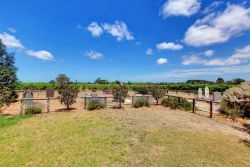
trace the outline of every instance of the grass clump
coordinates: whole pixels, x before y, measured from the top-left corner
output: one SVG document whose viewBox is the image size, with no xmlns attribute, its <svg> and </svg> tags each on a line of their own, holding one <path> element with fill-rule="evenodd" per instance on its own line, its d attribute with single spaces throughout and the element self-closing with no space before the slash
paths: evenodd
<svg viewBox="0 0 250 167">
<path fill-rule="evenodd" d="M 25 107 L 25 112 L 23 112 L 27 115 L 40 114 L 42 113 L 42 107 L 38 105 L 30 105 L 29 107 L 28 105 L 26 109 Z"/>
<path fill-rule="evenodd" d="M 0 116 L 0 129 L 14 125 L 22 120 L 30 117 L 30 115 L 21 115 L 19 116 Z"/>
<path fill-rule="evenodd" d="M 97 110 L 105 108 L 105 104 L 102 103 L 96 100 L 92 100 L 90 101 L 89 102 L 87 108 L 87 109 L 91 111 L 94 110 L 99 109 Z"/>
<path fill-rule="evenodd" d="M 187 111 L 191 111 L 192 109 L 192 105 L 187 99 L 175 97 L 167 97 L 169 98 L 165 98 L 163 99 L 161 104 L 164 106 L 169 107 L 172 109 L 181 109 Z"/>
<path fill-rule="evenodd" d="M 144 99 L 138 99 L 134 102 L 133 107 L 136 108 L 137 108 L 145 106 L 149 107 L 150 105 L 148 100 Z"/>
</svg>

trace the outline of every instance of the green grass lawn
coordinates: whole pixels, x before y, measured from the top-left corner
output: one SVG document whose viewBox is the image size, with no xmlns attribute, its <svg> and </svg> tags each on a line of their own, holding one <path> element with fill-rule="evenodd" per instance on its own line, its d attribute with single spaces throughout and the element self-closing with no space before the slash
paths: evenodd
<svg viewBox="0 0 250 167">
<path fill-rule="evenodd" d="M 144 115 L 143 109 L 138 109 L 134 111 L 127 112 L 125 118 L 124 111 L 117 111 L 113 110 L 109 111 L 79 112 L 75 111 L 38 115 L 24 119 L 18 118 L 9 119 L 10 123 L 6 123 L 6 118 L 0 117 L 0 125 L 5 128 L 0 128 L 0 166 L 85 166 L 200 166 L 249 166 L 250 162 L 250 148 L 237 137 L 222 133 L 218 131 L 210 131 L 195 129 L 189 130 L 163 124 L 153 124 L 151 123 L 158 120 L 153 119 L 154 115 Z M 137 115 L 133 114 L 135 111 Z"/>
</svg>

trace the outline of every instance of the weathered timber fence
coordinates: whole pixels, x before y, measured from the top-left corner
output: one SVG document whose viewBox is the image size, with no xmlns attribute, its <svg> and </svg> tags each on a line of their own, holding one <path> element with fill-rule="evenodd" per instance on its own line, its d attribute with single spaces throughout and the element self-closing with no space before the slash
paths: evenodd
<svg viewBox="0 0 250 167">
<path fill-rule="evenodd" d="M 217 104 L 220 102 L 216 101 L 201 99 L 193 98 L 188 98 L 177 96 L 167 94 L 166 96 L 169 97 L 173 97 L 178 98 L 179 103 L 181 98 L 184 99 L 191 100 L 192 102 L 192 113 L 195 113 L 196 101 L 201 101 L 209 104 L 209 117 L 212 118 L 213 116 L 213 105 L 214 103 Z"/>
<path fill-rule="evenodd" d="M 50 111 L 50 100 L 59 99 L 57 98 L 51 98 L 47 97 L 49 98 L 24 98 L 20 99 L 21 104 L 20 109 L 20 114 L 24 114 L 24 108 L 25 102 L 29 101 L 33 103 L 29 103 L 27 106 L 35 105 L 37 104 L 32 102 L 35 101 L 46 101 L 46 112 L 49 113 Z"/>
</svg>

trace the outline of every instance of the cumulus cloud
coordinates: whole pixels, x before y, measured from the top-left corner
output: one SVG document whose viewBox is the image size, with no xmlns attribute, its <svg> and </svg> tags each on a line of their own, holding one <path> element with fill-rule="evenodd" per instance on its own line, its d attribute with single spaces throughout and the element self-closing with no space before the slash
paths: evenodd
<svg viewBox="0 0 250 167">
<path fill-rule="evenodd" d="M 173 43 L 174 42 L 162 42 L 164 43 L 160 43 L 156 45 L 156 48 L 159 50 L 180 50 L 184 47 L 182 45 Z"/>
<path fill-rule="evenodd" d="M 226 58 L 217 58 L 208 60 L 200 57 L 201 56 L 196 55 L 184 56 L 182 64 L 184 65 L 188 65 L 197 64 L 208 66 L 223 66 L 234 65 L 238 65 L 243 63 L 247 63 L 250 62 L 250 45 L 248 45 L 244 47 L 236 50 L 235 51 L 233 55 Z"/>
<path fill-rule="evenodd" d="M 93 50 L 88 51 L 86 52 L 86 56 L 90 58 L 90 59 L 97 60 L 102 58 L 105 56 L 101 53 Z"/>
<path fill-rule="evenodd" d="M 24 48 L 24 47 L 20 40 L 18 39 L 14 36 L 5 32 L 1 33 L 0 34 L 0 39 L 2 40 L 3 44 L 7 46 L 9 48 Z"/>
<path fill-rule="evenodd" d="M 99 25 L 97 22 L 92 22 L 89 26 L 88 24 L 87 30 L 91 33 L 93 37 L 98 37 L 102 35 L 103 31 L 102 27 L 100 26 Z"/>
<path fill-rule="evenodd" d="M 114 24 L 104 23 L 102 27 L 103 27 L 104 31 L 108 33 L 114 37 L 119 41 L 126 40 L 133 40 L 135 39 L 133 35 L 128 29 L 127 25 L 124 22 L 120 21 L 116 21 Z"/>
<path fill-rule="evenodd" d="M 167 63 L 169 61 L 165 58 L 160 58 L 155 62 L 159 65 L 161 65 Z"/>
<path fill-rule="evenodd" d="M 138 76 L 134 77 L 133 80 L 140 81 L 157 82 L 161 81 L 165 81 L 169 79 L 173 79 L 190 78 L 206 76 L 215 76 L 230 75 L 237 74 L 250 73 L 250 64 L 247 65 L 233 66 L 207 68 L 193 69 L 182 69 L 169 71 L 165 72 L 149 74 Z"/>
<path fill-rule="evenodd" d="M 44 50 L 35 51 L 31 50 L 27 50 L 26 53 L 29 57 L 30 56 L 40 59 L 48 61 L 49 60 L 53 60 L 54 56 L 49 52 Z"/>
<path fill-rule="evenodd" d="M 204 52 L 204 55 L 208 57 L 212 57 L 215 53 L 215 51 L 213 50 L 208 50 Z"/>
<path fill-rule="evenodd" d="M 196 21 L 196 23 L 189 28 L 185 34 L 184 41 L 187 45 L 198 47 L 203 46 L 209 45 L 217 43 L 222 43 L 227 41 L 231 38 L 236 36 L 239 35 L 245 31 L 250 29 L 250 9 L 242 6 L 230 4 L 228 4 L 227 7 L 224 12 L 220 13 L 211 13 L 202 19 Z"/>
<path fill-rule="evenodd" d="M 202 0 L 167 0 L 161 8 L 160 11 L 160 13 L 163 17 L 164 18 L 171 16 L 190 16 L 198 12 L 200 8 L 201 3 L 200 1 Z"/>
<path fill-rule="evenodd" d="M 150 48 L 148 48 L 145 53 L 147 54 L 145 55 L 149 55 L 149 56 L 153 54 L 153 50 Z"/>
</svg>

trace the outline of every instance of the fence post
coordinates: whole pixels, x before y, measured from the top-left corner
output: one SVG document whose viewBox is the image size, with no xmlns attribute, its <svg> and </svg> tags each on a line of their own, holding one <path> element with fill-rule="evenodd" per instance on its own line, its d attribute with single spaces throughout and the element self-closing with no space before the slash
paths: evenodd
<svg viewBox="0 0 250 167">
<path fill-rule="evenodd" d="M 214 117 L 213 116 L 213 103 L 214 102 L 210 101 L 210 118 Z"/>
<path fill-rule="evenodd" d="M 20 111 L 20 115 L 24 114 L 23 113 L 23 99 L 20 100 L 21 104 Z"/>
<path fill-rule="evenodd" d="M 195 113 L 195 99 L 193 99 L 193 103 L 192 112 Z"/>
<path fill-rule="evenodd" d="M 84 98 L 84 109 L 86 109 L 86 95 Z"/>
<path fill-rule="evenodd" d="M 47 101 L 47 113 L 51 112 L 50 111 L 50 98 L 48 96 Z"/>
</svg>

